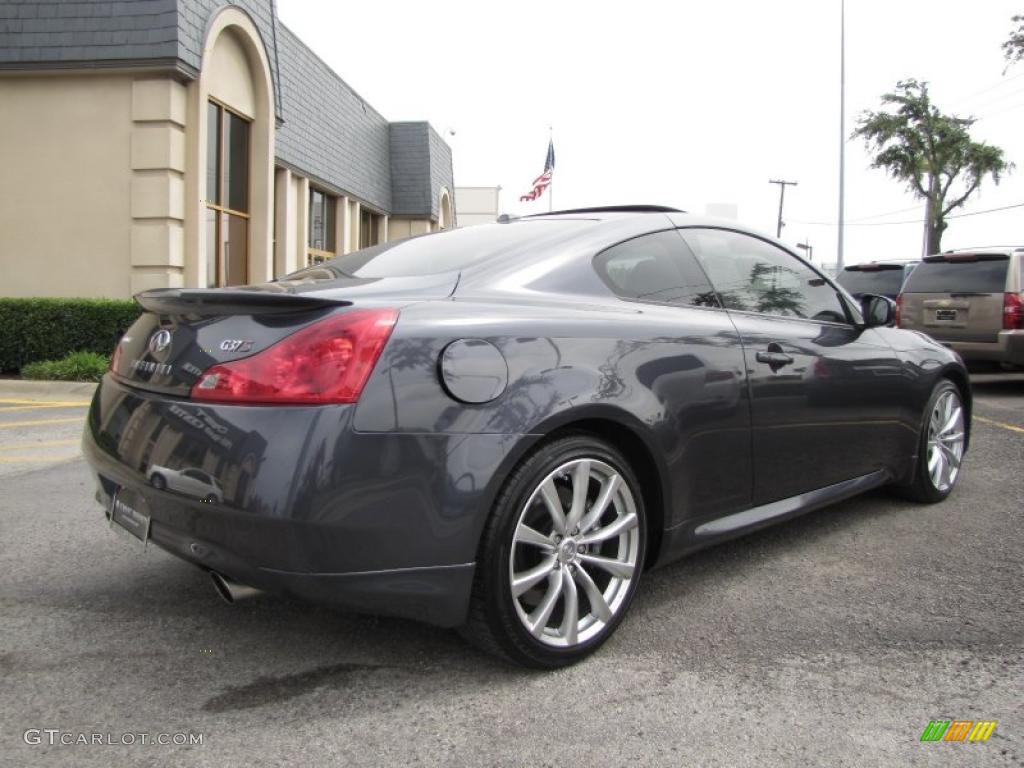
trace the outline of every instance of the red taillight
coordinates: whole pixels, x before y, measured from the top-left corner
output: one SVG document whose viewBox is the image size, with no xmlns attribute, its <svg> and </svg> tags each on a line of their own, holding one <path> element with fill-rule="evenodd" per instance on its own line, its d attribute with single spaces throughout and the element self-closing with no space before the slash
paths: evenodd
<svg viewBox="0 0 1024 768">
<path fill-rule="evenodd" d="M 1003 330 L 1019 330 L 1024 329 L 1024 301 L 1021 294 L 1013 293 L 1004 293 L 1003 318 Z"/>
<path fill-rule="evenodd" d="M 394 327 L 399 312 L 393 309 L 352 310 L 321 320 L 285 338 L 263 351 L 250 357 L 214 366 L 205 371 L 191 389 L 193 399 L 208 401 L 277 404 L 319 404 L 356 402 Z"/>
<path fill-rule="evenodd" d="M 895 318 L 894 325 L 899 328 L 901 324 L 902 304 L 902 299 L 903 293 L 898 294 L 895 300 Z"/>
</svg>

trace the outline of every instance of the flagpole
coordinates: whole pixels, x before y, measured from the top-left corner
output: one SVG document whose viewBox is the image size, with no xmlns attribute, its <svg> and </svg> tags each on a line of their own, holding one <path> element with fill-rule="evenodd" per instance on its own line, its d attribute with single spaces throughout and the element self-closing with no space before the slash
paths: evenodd
<svg viewBox="0 0 1024 768">
<path fill-rule="evenodd" d="M 845 0 L 841 0 L 840 59 L 840 113 L 839 174 L 838 207 L 838 226 L 836 268 L 838 273 L 842 272 L 844 265 L 844 227 L 845 207 L 844 203 L 845 189 L 845 145 L 846 141 L 845 126 L 845 84 L 846 80 L 845 51 Z"/>
<path fill-rule="evenodd" d="M 549 213 L 551 213 L 553 209 L 553 181 L 554 173 L 552 168 L 551 178 L 548 189 L 549 193 Z M 549 126 L 549 147 L 553 141 L 553 126 Z"/>
</svg>

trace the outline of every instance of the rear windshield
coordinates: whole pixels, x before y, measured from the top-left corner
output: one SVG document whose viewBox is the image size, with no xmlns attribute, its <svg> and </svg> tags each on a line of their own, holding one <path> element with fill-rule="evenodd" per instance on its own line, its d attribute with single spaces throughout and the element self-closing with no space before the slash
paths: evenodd
<svg viewBox="0 0 1024 768">
<path fill-rule="evenodd" d="M 901 265 L 893 268 L 885 268 L 874 270 L 844 269 L 839 275 L 837 280 L 842 287 L 852 294 L 872 293 L 877 294 L 898 294 L 903 281 L 904 271 Z"/>
<path fill-rule="evenodd" d="M 309 269 L 316 271 L 325 268 L 339 275 L 369 278 L 427 275 L 461 270 L 474 263 L 498 257 L 512 258 L 542 248 L 547 248 L 580 234 L 587 225 L 592 225 L 595 220 L 579 219 L 532 219 L 504 223 L 486 224 L 388 242 L 332 259 Z M 294 279 L 302 277 L 304 270 L 288 277 Z"/>
<path fill-rule="evenodd" d="M 1000 293 L 1005 290 L 1007 269 L 1009 261 L 1007 256 L 986 256 L 975 261 L 925 261 L 913 271 L 907 281 L 904 292 L 911 293 Z"/>
</svg>

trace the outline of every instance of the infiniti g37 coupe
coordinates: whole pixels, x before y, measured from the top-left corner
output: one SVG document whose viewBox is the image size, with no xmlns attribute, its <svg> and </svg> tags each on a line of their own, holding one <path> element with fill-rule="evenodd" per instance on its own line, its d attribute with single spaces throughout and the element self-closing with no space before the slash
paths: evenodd
<svg viewBox="0 0 1024 768">
<path fill-rule="evenodd" d="M 780 243 L 736 226 L 653 206 L 625 206 L 527 217 L 373 246 L 261 285 L 230 289 L 147 291 L 136 298 L 145 311 L 120 342 L 91 407 L 83 442 L 110 525 L 208 570 L 227 599 L 266 590 L 458 628 L 477 645 L 521 664 L 548 669 L 574 662 L 599 647 L 623 620 L 645 571 L 703 547 L 877 487 L 890 486 L 916 501 L 939 502 L 955 488 L 969 437 L 971 395 L 964 366 L 955 354 L 923 334 L 891 328 L 894 305 L 885 297 L 865 296 L 859 302 Z M 171 482 L 153 482 L 158 472 L 200 470 L 220 492 L 200 497 Z"/>
</svg>

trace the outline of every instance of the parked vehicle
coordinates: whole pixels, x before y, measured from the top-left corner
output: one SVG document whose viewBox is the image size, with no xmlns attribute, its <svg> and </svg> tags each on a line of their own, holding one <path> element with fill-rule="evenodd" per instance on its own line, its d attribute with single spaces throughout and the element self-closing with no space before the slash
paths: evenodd
<svg viewBox="0 0 1024 768">
<path fill-rule="evenodd" d="M 866 294 L 883 295 L 895 301 L 905 280 L 920 262 L 920 260 L 892 261 L 877 261 L 848 265 L 838 275 L 837 282 L 857 299 Z"/>
<path fill-rule="evenodd" d="M 219 484 L 207 473 L 198 468 L 190 467 L 179 470 L 153 464 L 149 471 L 148 478 L 151 485 L 158 490 L 168 489 L 209 501 L 223 502 L 223 493 Z"/>
<path fill-rule="evenodd" d="M 954 350 L 969 364 L 996 364 L 1009 368 L 1018 368 L 1024 365 L 1024 248 L 1005 247 L 953 251 L 927 257 L 905 283 L 900 299 L 899 325 L 903 328 L 922 331 Z"/>
<path fill-rule="evenodd" d="M 891 486 L 919 502 L 941 502 L 955 487 L 969 438 L 971 394 L 965 368 L 954 354 L 925 336 L 892 328 L 895 305 L 883 296 L 865 296 L 859 304 L 783 244 L 742 228 L 656 206 L 558 212 L 397 241 L 351 253 L 266 284 L 230 289 L 149 290 L 136 297 L 145 311 L 121 341 L 92 403 L 83 444 L 111 523 L 211 572 L 221 594 L 235 599 L 262 589 L 454 627 L 483 648 L 522 664 L 548 669 L 575 662 L 602 645 L 624 618 L 644 571 L 693 551 L 877 487 Z M 213 505 L 147 482 L 152 458 L 212 468 L 225 497 Z"/>
</svg>

